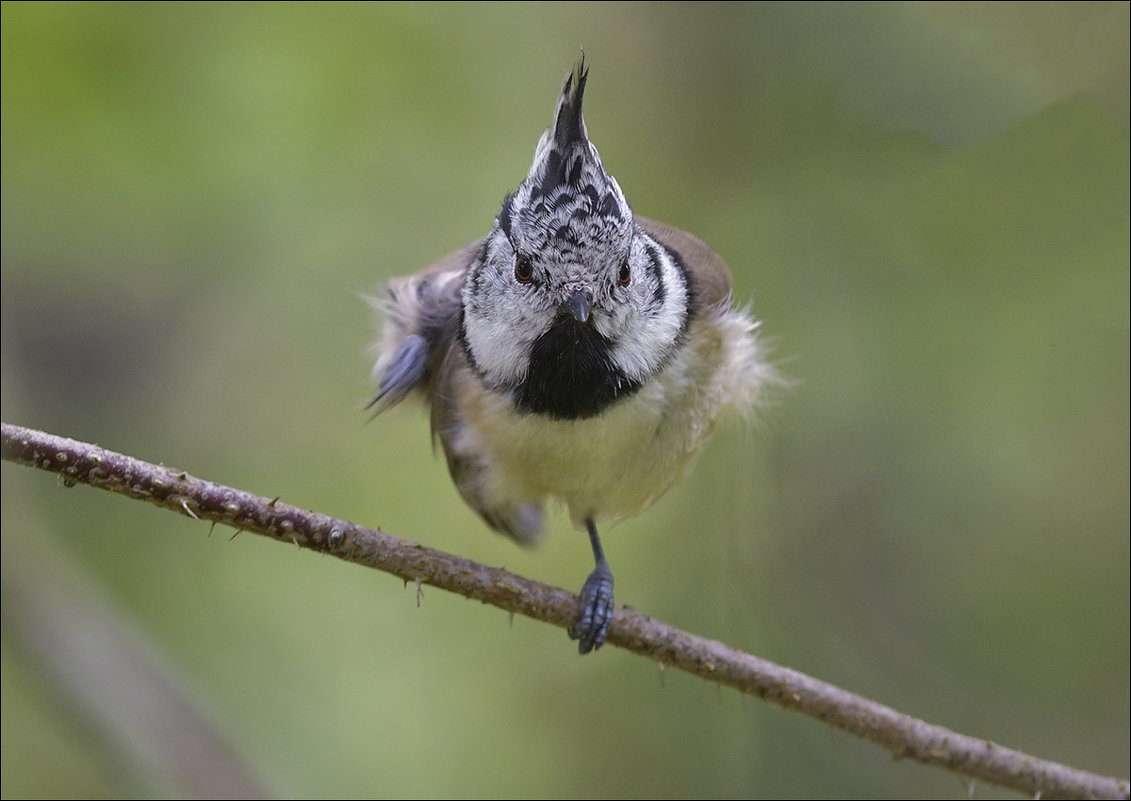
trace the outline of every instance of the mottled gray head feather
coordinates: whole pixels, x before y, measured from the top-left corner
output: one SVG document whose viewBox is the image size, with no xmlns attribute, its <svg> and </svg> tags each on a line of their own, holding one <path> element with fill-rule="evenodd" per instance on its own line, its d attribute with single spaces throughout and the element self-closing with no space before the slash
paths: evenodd
<svg viewBox="0 0 1131 801">
<path fill-rule="evenodd" d="M 506 198 L 498 215 L 498 225 L 516 248 L 531 254 L 553 251 L 565 262 L 581 258 L 583 247 L 604 244 L 620 251 L 606 255 L 611 261 L 626 255 L 632 226 L 632 211 L 616 180 L 606 173 L 597 150 L 588 137 L 582 111 L 582 105 L 588 70 L 583 57 L 565 81 L 555 109 L 553 124 L 540 138 L 528 176 L 514 193 Z M 589 252 L 587 261 L 594 262 L 594 254 Z"/>
</svg>

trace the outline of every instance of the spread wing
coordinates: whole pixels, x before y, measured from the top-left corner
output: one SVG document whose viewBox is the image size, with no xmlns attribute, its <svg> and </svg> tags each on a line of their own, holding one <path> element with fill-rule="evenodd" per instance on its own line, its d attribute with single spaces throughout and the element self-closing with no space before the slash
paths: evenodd
<svg viewBox="0 0 1131 801">
<path fill-rule="evenodd" d="M 430 388 L 436 371 L 454 338 L 459 315 L 464 275 L 482 246 L 482 238 L 444 257 L 434 264 L 413 275 L 390 282 L 375 303 L 385 314 L 384 332 L 380 342 L 374 372 L 378 385 L 378 391 L 366 407 L 376 415 L 400 402 L 416 387 Z"/>
</svg>

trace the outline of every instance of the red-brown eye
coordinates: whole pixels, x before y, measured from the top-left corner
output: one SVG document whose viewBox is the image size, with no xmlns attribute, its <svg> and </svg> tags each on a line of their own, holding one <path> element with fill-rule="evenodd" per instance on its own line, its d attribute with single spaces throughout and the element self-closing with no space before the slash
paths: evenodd
<svg viewBox="0 0 1131 801">
<path fill-rule="evenodd" d="M 521 256 L 516 259 L 515 272 L 515 279 L 521 283 L 527 283 L 531 281 L 533 277 L 533 266 L 529 258 Z"/>
<path fill-rule="evenodd" d="M 624 261 L 621 266 L 618 273 L 618 283 L 622 286 L 627 286 L 630 281 L 631 274 L 628 262 Z"/>
</svg>

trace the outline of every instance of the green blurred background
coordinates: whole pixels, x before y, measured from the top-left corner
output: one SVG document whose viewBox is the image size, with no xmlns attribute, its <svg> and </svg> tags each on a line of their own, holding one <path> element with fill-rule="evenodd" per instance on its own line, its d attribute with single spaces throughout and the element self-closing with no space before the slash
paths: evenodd
<svg viewBox="0 0 1131 801">
<path fill-rule="evenodd" d="M 527 553 L 489 532 L 462 504 L 430 447 L 425 415 L 404 409 L 364 426 L 371 319 L 358 294 L 485 234 L 502 196 L 522 180 L 563 78 L 583 46 L 592 69 L 585 107 L 590 134 L 638 212 L 699 233 L 731 263 L 738 298 L 752 299 L 784 371 L 797 380 L 755 425 L 725 428 L 691 476 L 651 510 L 606 535 L 620 602 L 958 730 L 1094 771 L 1129 775 L 1129 4 L 849 5 L 186 5 L 2 4 L 2 418 L 70 436 L 368 525 L 575 591 L 591 566 L 588 545 L 559 514 L 544 545 Z M 611 648 L 582 660 L 563 632 L 426 588 L 418 609 L 412 587 L 378 573 L 206 525 L 5 463 L 3 470 L 2 794 L 6 797 L 191 795 L 203 791 L 166 762 L 171 753 L 194 773 L 189 745 L 157 742 L 147 717 L 187 733 L 193 713 L 158 715 L 130 677 L 132 653 L 181 692 L 267 792 L 286 796 L 951 797 L 968 789 L 951 774 L 900 761 L 825 726 Z M 977 797 L 1012 796 L 978 785 Z"/>
</svg>

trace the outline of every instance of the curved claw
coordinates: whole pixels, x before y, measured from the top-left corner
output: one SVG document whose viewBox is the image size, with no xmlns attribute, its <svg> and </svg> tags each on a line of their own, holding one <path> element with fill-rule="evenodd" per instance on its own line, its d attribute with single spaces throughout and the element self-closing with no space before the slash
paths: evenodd
<svg viewBox="0 0 1131 801">
<path fill-rule="evenodd" d="M 607 562 L 602 560 L 597 565 L 585 582 L 580 593 L 580 615 L 569 631 L 570 639 L 580 640 L 578 647 L 579 653 L 584 654 L 600 648 L 605 642 L 609 629 L 614 608 L 613 577 Z"/>
</svg>

